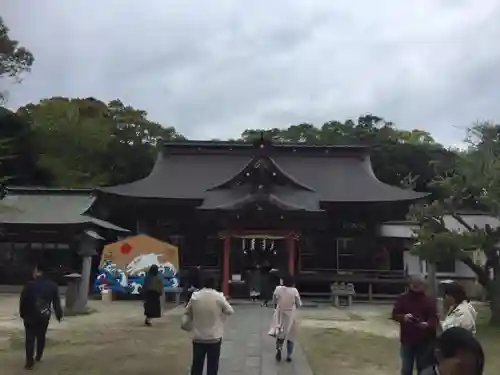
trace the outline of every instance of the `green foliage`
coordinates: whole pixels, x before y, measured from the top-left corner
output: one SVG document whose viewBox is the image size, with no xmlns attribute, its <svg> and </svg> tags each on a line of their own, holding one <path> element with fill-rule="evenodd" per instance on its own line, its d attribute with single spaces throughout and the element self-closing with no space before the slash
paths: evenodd
<svg viewBox="0 0 500 375">
<path fill-rule="evenodd" d="M 5 24 L 3 19 L 0 15 L 0 78 L 8 77 L 15 78 L 18 82 L 22 73 L 29 71 L 34 62 L 34 58 L 31 52 L 19 45 L 19 42 L 10 38 L 9 33 L 9 29 Z M 5 93 L 0 92 L 0 100 L 4 99 Z"/>
<path fill-rule="evenodd" d="M 107 171 L 100 169 L 100 161 L 109 146 L 112 127 L 111 121 L 104 116 L 106 107 L 103 103 L 95 101 L 88 101 L 83 99 L 52 98 L 43 100 L 35 105 L 30 105 L 20 108 L 18 112 L 31 126 L 32 134 L 39 158 L 38 163 L 41 168 L 50 172 L 55 186 L 79 187 L 100 185 L 107 181 Z"/>
<path fill-rule="evenodd" d="M 184 138 L 171 127 L 165 128 L 158 124 L 147 119 L 147 112 L 125 105 L 119 100 L 112 101 L 107 104 L 93 98 L 77 99 L 55 97 L 41 101 L 37 104 L 30 104 L 18 110 L 18 115 L 30 125 L 34 145 L 38 159 L 38 167 L 50 174 L 50 185 L 66 187 L 91 187 L 129 182 L 142 178 L 150 171 L 156 157 L 158 139 L 170 140 Z"/>
<path fill-rule="evenodd" d="M 0 139 L 0 166 L 7 159 L 11 157 L 10 151 L 11 149 L 10 144 L 11 146 L 11 140 L 9 139 Z M 0 184 L 2 184 L 8 181 L 9 177 L 10 176 L 4 175 L 0 175 Z"/>
<path fill-rule="evenodd" d="M 411 219 L 420 223 L 420 228 L 416 233 L 416 240 L 413 251 L 429 261 L 434 262 L 448 258 L 459 259 L 469 266 L 477 275 L 480 282 L 486 287 L 490 287 L 489 269 L 500 271 L 500 267 L 497 251 L 497 247 L 500 242 L 500 228 L 493 228 L 489 226 L 481 227 L 469 224 L 461 213 L 465 210 L 480 210 L 500 218 L 500 140 L 498 136 L 500 127 L 492 124 L 482 123 L 471 128 L 469 132 L 474 137 L 469 137 L 470 148 L 457 159 L 452 173 L 435 178 L 434 184 L 446 194 L 446 198 L 436 201 L 429 205 L 417 205 L 412 208 L 409 215 Z M 453 229 L 446 225 L 446 215 L 458 221 L 464 229 L 460 230 Z M 479 264 L 474 260 L 473 253 L 480 249 L 486 256 L 487 260 L 486 264 Z M 500 273 L 495 271 L 495 278 L 500 278 Z"/>
</svg>

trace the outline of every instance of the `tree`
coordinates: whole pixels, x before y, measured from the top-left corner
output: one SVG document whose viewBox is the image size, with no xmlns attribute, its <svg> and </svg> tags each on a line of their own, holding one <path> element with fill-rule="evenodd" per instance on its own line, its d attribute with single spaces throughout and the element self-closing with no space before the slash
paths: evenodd
<svg viewBox="0 0 500 375">
<path fill-rule="evenodd" d="M 435 181 L 436 186 L 446 194 L 447 198 L 438 200 L 429 205 L 417 205 L 410 211 L 410 218 L 420 223 L 420 228 L 416 232 L 416 241 L 412 250 L 423 258 L 433 263 L 449 259 L 458 259 L 468 266 L 477 276 L 478 281 L 484 286 L 491 304 L 491 322 L 500 325 L 500 264 L 499 259 L 500 227 L 492 225 L 481 227 L 467 221 L 462 214 L 463 210 L 480 210 L 500 219 L 500 126 L 486 123 L 474 125 L 470 130 L 468 139 L 470 146 L 469 150 L 458 159 L 455 170 L 448 175 L 442 176 Z M 465 230 L 454 230 L 447 227 L 444 219 L 445 215 L 451 215 Z M 484 254 L 486 261 L 481 261 L 480 254 Z"/>
<path fill-rule="evenodd" d="M 50 186 L 77 187 L 91 187 L 124 183 L 140 179 L 149 173 L 155 161 L 157 151 L 156 146 L 160 138 L 167 140 L 184 139 L 173 127 L 166 128 L 147 119 L 147 112 L 123 104 L 119 99 L 107 103 L 91 98 L 69 98 L 56 97 L 45 99 L 36 104 L 30 104 L 18 110 L 18 115 L 30 125 L 34 145 L 38 159 L 38 167 L 50 174 Z"/>
<path fill-rule="evenodd" d="M 150 171 L 154 164 L 157 154 L 157 145 L 159 140 L 169 141 L 186 139 L 172 127 L 164 127 L 157 123 L 147 119 L 147 112 L 142 110 L 134 109 L 133 107 L 124 105 L 120 100 L 115 100 L 108 103 L 107 107 L 108 109 L 107 116 L 111 119 L 112 125 L 112 138 L 106 156 L 102 161 L 111 171 L 108 183 L 112 185 L 129 182 L 145 177 Z"/>
<path fill-rule="evenodd" d="M 38 166 L 49 173 L 51 177 L 51 185 L 55 186 L 76 187 L 88 187 L 101 185 L 108 181 L 108 171 L 101 168 L 101 161 L 106 152 L 111 140 L 112 123 L 105 115 L 107 108 L 104 103 L 93 100 L 60 98 L 44 99 L 35 105 L 31 104 L 19 109 L 18 114 L 30 124 L 35 147 L 38 155 Z"/>
<path fill-rule="evenodd" d="M 4 146 L 0 148 L 0 152 L 4 157 L 0 166 L 0 176 L 8 176 L 8 182 L 11 185 L 26 186 L 42 186 L 48 183 L 48 177 L 41 169 L 37 167 L 37 156 L 34 150 L 31 129 L 28 123 L 15 113 L 5 108 L 0 107 L 0 143 Z"/>
<path fill-rule="evenodd" d="M 5 24 L 3 19 L 0 15 L 0 78 L 13 78 L 17 81 L 19 81 L 22 73 L 29 71 L 34 61 L 34 57 L 32 53 L 24 47 L 20 46 L 18 41 L 14 40 L 9 37 L 9 29 Z M 0 101 L 5 98 L 5 93 L 0 92 Z"/>
</svg>

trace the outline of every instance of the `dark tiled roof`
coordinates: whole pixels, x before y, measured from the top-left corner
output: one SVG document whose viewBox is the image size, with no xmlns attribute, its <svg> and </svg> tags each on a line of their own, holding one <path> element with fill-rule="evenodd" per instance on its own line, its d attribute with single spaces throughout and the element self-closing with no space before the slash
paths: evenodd
<svg viewBox="0 0 500 375">
<path fill-rule="evenodd" d="M 11 224 L 82 224 L 89 223 L 104 228 L 119 231 L 129 231 L 105 221 L 90 216 L 85 214 L 96 198 L 91 195 L 91 190 L 85 189 L 55 189 L 33 188 L 7 188 L 7 194 L 0 202 L 0 223 Z"/>
<path fill-rule="evenodd" d="M 418 199 L 428 195 L 384 184 L 375 177 L 371 165 L 368 148 L 360 146 L 328 146 L 276 145 L 234 144 L 223 142 L 214 143 L 206 142 L 183 142 L 167 144 L 149 176 L 139 181 L 117 186 L 102 188 L 102 192 L 124 196 L 150 198 L 194 199 L 201 201 L 207 197 L 207 191 L 229 180 L 243 169 L 252 159 L 260 154 L 270 156 L 279 167 L 296 181 L 312 189 L 314 198 L 319 202 L 375 202 L 409 200 Z"/>
</svg>

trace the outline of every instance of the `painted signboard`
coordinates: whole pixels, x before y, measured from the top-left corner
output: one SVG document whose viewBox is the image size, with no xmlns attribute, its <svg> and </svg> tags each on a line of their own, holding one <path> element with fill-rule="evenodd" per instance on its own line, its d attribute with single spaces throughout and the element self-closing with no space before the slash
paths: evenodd
<svg viewBox="0 0 500 375">
<path fill-rule="evenodd" d="M 174 287 L 179 287 L 179 278 L 178 269 L 179 265 L 178 248 L 175 246 L 146 235 L 137 235 L 108 245 L 104 247 L 100 264 L 98 270 L 98 274 L 94 284 L 96 291 L 110 290 L 117 293 L 126 294 L 139 294 L 144 282 L 147 273 L 150 267 L 154 264 L 158 266 L 161 275 L 163 279 L 165 288 Z"/>
</svg>

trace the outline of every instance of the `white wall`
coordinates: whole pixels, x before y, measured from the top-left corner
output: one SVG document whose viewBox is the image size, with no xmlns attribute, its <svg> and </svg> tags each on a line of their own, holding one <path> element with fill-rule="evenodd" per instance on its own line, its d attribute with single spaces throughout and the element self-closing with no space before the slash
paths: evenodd
<svg viewBox="0 0 500 375">
<path fill-rule="evenodd" d="M 402 238 L 411 239 L 414 235 L 414 231 L 418 229 L 418 225 L 410 223 L 393 223 L 389 222 L 379 226 L 379 235 L 382 237 Z M 462 219 L 471 226 L 475 225 L 480 228 L 484 228 L 487 224 L 494 228 L 500 227 L 500 220 L 495 217 L 487 215 L 471 215 L 461 215 Z M 409 274 L 420 273 L 426 274 L 426 267 L 425 262 L 421 261 L 419 257 L 406 250 L 403 256 L 404 264 Z M 441 277 L 452 277 L 475 278 L 475 273 L 461 261 L 456 261 L 454 273 L 438 273 L 437 275 Z M 446 227 L 450 230 L 458 232 L 468 230 L 450 215 L 446 215 L 443 217 Z M 485 262 L 485 257 L 483 253 L 480 257 L 480 261 Z"/>
<path fill-rule="evenodd" d="M 409 251 L 404 251 L 403 258 L 404 264 L 408 274 L 421 274 L 426 275 L 427 271 L 425 261 L 421 260 L 418 256 L 413 254 Z M 475 278 L 475 273 L 466 265 L 462 262 L 457 260 L 455 263 L 455 273 L 437 273 L 437 277 L 450 277 L 471 278 Z"/>
</svg>

